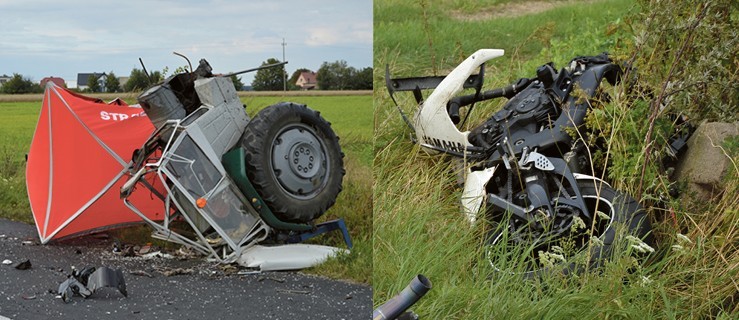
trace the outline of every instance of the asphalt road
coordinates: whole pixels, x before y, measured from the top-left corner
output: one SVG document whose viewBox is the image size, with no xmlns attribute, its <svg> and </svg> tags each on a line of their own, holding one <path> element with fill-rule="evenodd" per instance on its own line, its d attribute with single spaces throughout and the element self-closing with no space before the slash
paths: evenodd
<svg viewBox="0 0 739 320">
<path fill-rule="evenodd" d="M 11 260 L 11 264 L 0 264 L 0 320 L 13 319 L 271 319 L 368 319 L 372 311 L 372 292 L 369 286 L 349 283 L 295 272 L 275 272 L 241 275 L 224 270 L 221 266 L 201 258 L 185 260 L 156 258 L 123 257 L 112 252 L 112 239 L 89 239 L 79 242 L 50 245 L 38 245 L 38 238 L 34 226 L 0 219 L 0 260 Z M 123 271 L 128 293 L 127 299 L 116 288 L 102 288 L 86 299 L 75 295 L 70 303 L 64 303 L 57 295 L 59 284 L 66 280 L 73 265 L 79 269 L 89 266 L 116 268 Z M 178 269 L 192 269 L 191 274 L 164 276 L 165 272 Z M 26 270 L 15 269 L 16 264 L 29 259 L 33 267 Z"/>
</svg>

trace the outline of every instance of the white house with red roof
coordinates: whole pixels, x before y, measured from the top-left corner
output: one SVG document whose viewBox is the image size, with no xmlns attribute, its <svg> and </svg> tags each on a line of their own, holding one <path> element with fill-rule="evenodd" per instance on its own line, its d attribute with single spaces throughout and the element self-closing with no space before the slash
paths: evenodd
<svg viewBox="0 0 739 320">
<path fill-rule="evenodd" d="M 301 72 L 297 80 L 296 81 L 296 85 L 302 89 L 303 90 L 311 90 L 316 88 L 317 84 L 316 73 L 311 71 L 307 71 L 309 72 Z"/>
</svg>

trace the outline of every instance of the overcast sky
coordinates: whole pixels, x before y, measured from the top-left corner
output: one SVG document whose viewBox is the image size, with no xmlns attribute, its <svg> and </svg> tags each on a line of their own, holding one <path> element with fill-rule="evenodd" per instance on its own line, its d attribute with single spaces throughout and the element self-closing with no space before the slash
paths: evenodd
<svg viewBox="0 0 739 320">
<path fill-rule="evenodd" d="M 282 39 L 286 42 L 287 75 L 299 68 L 306 68 L 316 71 L 324 61 L 346 60 L 349 65 L 359 69 L 372 66 L 372 0 L 299 0 L 279 1 L 253 0 L 239 1 L 197 0 L 113 1 L 65 0 L 0 0 L 0 75 L 18 73 L 30 78 L 36 82 L 47 76 L 63 77 L 67 82 L 76 81 L 77 73 L 106 72 L 112 71 L 118 76 L 128 76 L 133 68 L 141 68 L 137 58 L 142 58 L 148 71 L 169 67 L 170 74 L 175 67 L 186 65 L 185 61 L 171 52 L 176 51 L 189 57 L 195 67 L 200 58 L 206 58 L 216 73 L 224 73 L 256 67 L 269 58 L 282 59 Z M 242 75 L 242 81 L 249 85 L 253 79 L 253 73 Z"/>
</svg>

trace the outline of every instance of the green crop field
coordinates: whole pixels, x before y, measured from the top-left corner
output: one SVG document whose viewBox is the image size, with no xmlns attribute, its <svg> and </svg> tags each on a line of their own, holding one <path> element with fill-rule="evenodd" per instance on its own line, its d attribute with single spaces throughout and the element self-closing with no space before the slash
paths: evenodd
<svg viewBox="0 0 739 320">
<path fill-rule="evenodd" d="M 366 204 L 371 203 L 372 177 L 371 173 L 372 149 L 372 100 L 370 95 L 300 96 L 291 95 L 287 97 L 243 97 L 242 99 L 248 106 L 247 112 L 252 116 L 261 108 L 281 101 L 289 101 L 306 104 L 310 107 L 321 112 L 322 116 L 330 122 L 340 138 L 340 143 L 345 155 L 344 161 L 346 170 L 342 191 L 336 204 L 326 213 L 322 219 L 344 218 L 354 241 L 354 249 L 351 254 L 330 261 L 311 272 L 369 284 L 371 277 L 371 248 L 372 208 Z M 33 102 L 0 102 L 0 217 L 29 223 L 33 223 L 25 185 L 25 155 L 28 151 L 38 118 L 42 101 Z M 316 240 L 320 243 L 343 246 L 340 235 L 332 234 Z M 128 240 L 149 242 L 148 233 L 135 230 L 130 233 L 142 238 Z"/>
<path fill-rule="evenodd" d="M 497 0 L 475 1 L 426 1 L 374 0 L 375 124 L 374 260 L 373 282 L 375 307 L 401 291 L 416 274 L 425 274 L 433 283 L 433 289 L 412 308 L 423 319 L 644 319 L 705 318 L 736 319 L 739 314 L 739 252 L 738 174 L 739 148 L 726 148 L 734 167 L 727 178 L 726 193 L 712 202 L 696 203 L 689 196 L 666 200 L 670 182 L 666 173 L 660 171 L 656 159 L 644 164 L 649 113 L 648 103 L 632 103 L 622 94 L 592 118 L 612 131 L 606 139 L 612 164 L 607 179 L 617 188 L 636 196 L 640 177 L 646 181 L 640 201 L 647 209 L 657 240 L 656 252 L 647 263 L 638 263 L 625 244 L 599 271 L 570 276 L 552 274 L 525 281 L 520 275 L 493 271 L 484 249 L 485 222 L 470 226 L 461 211 L 457 168 L 444 156 L 427 154 L 407 139 L 411 131 L 402 120 L 385 88 L 385 65 L 395 77 L 443 75 L 480 47 L 505 49 L 507 56 L 487 62 L 485 90 L 506 85 L 521 77 L 534 77 L 536 67 L 553 60 L 558 67 L 579 55 L 596 55 L 607 50 L 619 61 L 632 59 L 643 76 L 639 85 L 658 91 L 666 86 L 668 70 L 681 72 L 683 78 L 673 78 L 671 85 L 682 84 L 680 94 L 691 95 L 706 83 L 692 77 L 705 74 L 722 81 L 706 91 L 733 88 L 734 105 L 729 99 L 714 101 L 711 95 L 699 94 L 687 103 L 675 101 L 668 107 L 685 113 L 693 106 L 701 106 L 698 122 L 712 114 L 728 111 L 722 121 L 737 121 L 736 94 L 736 39 L 737 7 L 728 1 L 515 1 Z M 467 131 L 491 115 L 502 104 L 493 102 L 476 107 L 468 122 Z M 702 35 L 691 39 L 687 30 L 702 7 L 710 8 L 697 29 Z M 405 113 L 412 115 L 416 108 L 412 93 L 396 94 Z M 665 144 L 666 129 L 653 136 L 654 152 Z M 661 113 L 657 118 L 658 128 L 671 128 Z M 674 58 L 678 47 L 687 47 L 681 59 Z M 688 78 L 696 84 L 681 83 Z M 703 59 L 704 55 L 722 58 Z M 648 101 L 654 96 L 639 97 Z M 683 59 L 693 64 L 680 64 Z M 692 46 L 682 44 L 692 40 Z"/>
<path fill-rule="evenodd" d="M 28 203 L 25 181 L 25 156 L 28 151 L 41 107 L 41 101 L 33 103 L 27 102 L 7 102 L 0 104 L 0 152 L 0 216 L 10 219 L 33 223 L 33 221 Z"/>
</svg>

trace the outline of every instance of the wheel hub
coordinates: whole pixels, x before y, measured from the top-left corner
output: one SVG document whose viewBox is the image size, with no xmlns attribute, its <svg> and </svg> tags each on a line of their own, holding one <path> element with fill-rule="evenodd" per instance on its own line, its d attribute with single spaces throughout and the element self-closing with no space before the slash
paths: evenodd
<svg viewBox="0 0 739 320">
<path fill-rule="evenodd" d="M 299 124 L 285 129 L 277 135 L 273 144 L 272 155 L 272 162 L 275 175 L 280 186 L 292 196 L 299 199 L 307 199 L 319 192 L 326 185 L 325 181 L 327 158 L 324 147 L 313 129 L 303 124 Z"/>
<path fill-rule="evenodd" d="M 315 175 L 321 165 L 316 163 L 316 156 L 318 153 L 315 147 L 311 143 L 301 142 L 296 144 L 291 148 L 289 158 L 290 167 L 293 173 L 303 178 L 309 178 Z"/>
</svg>

